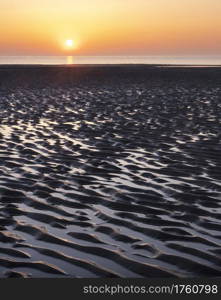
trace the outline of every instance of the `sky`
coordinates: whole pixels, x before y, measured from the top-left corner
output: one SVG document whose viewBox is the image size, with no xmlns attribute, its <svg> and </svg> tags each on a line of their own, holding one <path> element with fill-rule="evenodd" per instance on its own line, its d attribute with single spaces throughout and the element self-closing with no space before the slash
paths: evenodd
<svg viewBox="0 0 221 300">
<path fill-rule="evenodd" d="M 221 0 L 92 0 L 0 0 L 0 55 L 62 55 L 66 54 L 77 55 L 194 55 L 221 55 Z M 66 40 L 72 40 L 74 46 L 69 48 L 66 44 Z"/>
</svg>

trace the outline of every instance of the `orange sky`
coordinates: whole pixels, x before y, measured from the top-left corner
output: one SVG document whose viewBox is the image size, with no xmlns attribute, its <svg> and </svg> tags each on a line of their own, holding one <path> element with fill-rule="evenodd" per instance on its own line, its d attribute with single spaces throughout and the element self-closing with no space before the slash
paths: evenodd
<svg viewBox="0 0 221 300">
<path fill-rule="evenodd" d="M 65 55 L 69 53 L 79 55 L 175 55 L 191 54 L 202 55 L 221 54 L 221 0 L 92 0 L 0 0 L 0 55 Z M 73 39 L 76 45 L 76 49 L 67 51 L 64 46 L 66 39 Z"/>
</svg>

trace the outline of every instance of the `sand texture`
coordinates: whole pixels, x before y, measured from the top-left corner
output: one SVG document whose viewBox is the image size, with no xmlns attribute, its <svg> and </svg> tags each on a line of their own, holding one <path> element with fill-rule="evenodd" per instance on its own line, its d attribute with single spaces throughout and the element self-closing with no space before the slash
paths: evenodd
<svg viewBox="0 0 221 300">
<path fill-rule="evenodd" d="M 221 121 L 221 68 L 181 68 L 133 66 L 38 67 L 30 66 L 0 66 L 0 277 L 202 277 L 221 276 Z"/>
</svg>

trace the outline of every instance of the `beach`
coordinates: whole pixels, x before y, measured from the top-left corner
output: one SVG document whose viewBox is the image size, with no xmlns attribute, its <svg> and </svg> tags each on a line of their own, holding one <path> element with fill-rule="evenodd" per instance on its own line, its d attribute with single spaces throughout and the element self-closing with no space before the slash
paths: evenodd
<svg viewBox="0 0 221 300">
<path fill-rule="evenodd" d="M 221 67 L 208 67 L 147 65 L 104 65 L 66 66 L 0 65 L 0 277 L 79 277 L 131 277 L 159 278 L 216 277 L 221 276 L 221 133 L 220 129 L 221 101 Z"/>
</svg>

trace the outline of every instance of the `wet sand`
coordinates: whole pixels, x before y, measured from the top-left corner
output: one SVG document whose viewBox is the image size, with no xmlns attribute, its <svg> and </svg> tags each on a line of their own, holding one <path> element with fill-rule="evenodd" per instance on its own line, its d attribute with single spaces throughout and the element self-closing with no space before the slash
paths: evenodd
<svg viewBox="0 0 221 300">
<path fill-rule="evenodd" d="M 221 90 L 221 68 L 168 67 L 135 65 L 121 66 L 59 66 L 0 66 L 0 277 L 191 277 L 202 277 L 221 276 L 221 144 L 220 140 Z"/>
</svg>

